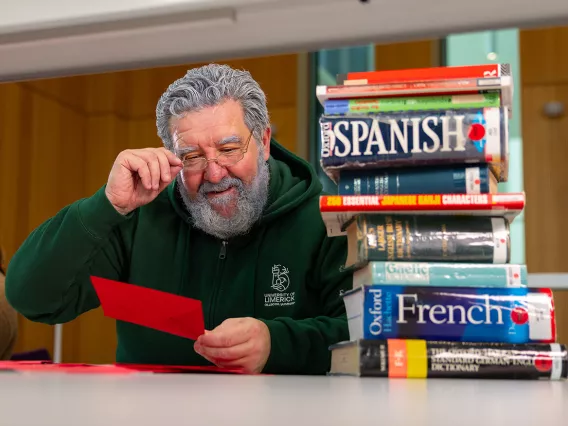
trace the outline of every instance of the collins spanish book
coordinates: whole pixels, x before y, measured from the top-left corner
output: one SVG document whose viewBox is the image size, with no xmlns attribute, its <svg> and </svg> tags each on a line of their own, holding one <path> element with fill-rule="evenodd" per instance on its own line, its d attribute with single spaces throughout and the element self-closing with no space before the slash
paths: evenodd
<svg viewBox="0 0 568 426">
<path fill-rule="evenodd" d="M 348 250 L 346 266 L 361 265 L 371 261 L 473 262 L 478 263 L 508 263 L 510 258 L 509 222 L 501 217 L 463 216 L 392 215 L 378 214 L 364 214 L 354 217 L 346 227 L 348 242 Z"/>
<path fill-rule="evenodd" d="M 323 114 L 320 118 L 321 144 L 320 157 L 321 167 L 330 178 L 337 183 L 339 171 L 350 169 L 360 170 L 364 168 L 371 169 L 402 166 L 427 166 L 457 164 L 471 164 L 488 165 L 500 182 L 506 182 L 508 178 L 509 157 L 508 138 L 508 121 L 506 108 L 481 108 L 432 111 L 418 111 L 398 113 L 380 113 L 372 115 L 340 117 L 328 117 Z"/>
<path fill-rule="evenodd" d="M 568 355 L 566 345 L 557 343 L 510 344 L 506 343 L 430 341 L 418 339 L 388 339 L 382 340 L 361 339 L 341 342 L 330 346 L 331 360 L 329 375 L 345 375 L 363 377 L 372 377 L 416 379 L 431 378 L 530 380 L 565 380 L 568 376 Z"/>
<path fill-rule="evenodd" d="M 556 325 L 552 291 L 546 288 L 532 289 L 525 287 L 492 288 L 482 287 L 434 287 L 403 285 L 366 285 L 343 293 L 343 299 L 346 310 L 350 340 L 400 338 L 435 340 L 482 342 L 525 343 L 554 343 L 556 336 Z"/>
</svg>

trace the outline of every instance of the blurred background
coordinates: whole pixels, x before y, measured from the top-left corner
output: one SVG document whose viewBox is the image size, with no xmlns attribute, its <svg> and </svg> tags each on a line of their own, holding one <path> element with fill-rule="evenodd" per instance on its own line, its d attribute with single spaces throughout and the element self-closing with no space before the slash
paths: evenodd
<svg viewBox="0 0 568 426">
<path fill-rule="evenodd" d="M 207 26 L 192 28 L 193 38 L 181 37 L 184 19 L 177 10 L 178 22 L 164 23 L 165 12 L 150 22 L 146 15 L 133 19 L 128 9 L 110 16 L 86 9 L 82 16 L 63 0 L 58 0 L 33 11 L 38 18 L 35 26 L 31 16 L 0 6 L 0 246 L 4 249 L 8 266 L 10 258 L 31 230 L 69 203 L 92 194 L 106 182 L 111 165 L 121 149 L 160 146 L 155 127 L 155 104 L 166 87 L 190 68 L 214 61 L 249 70 L 266 92 L 275 138 L 290 150 L 314 164 L 325 187 L 333 192 L 333 185 L 319 168 L 319 129 L 317 121 L 322 110 L 315 96 L 316 84 L 335 84 L 335 75 L 342 72 L 486 63 L 511 63 L 514 75 L 514 116 L 510 126 L 510 181 L 501 185 L 500 191 L 527 191 L 527 204 L 524 213 L 513 222 L 511 233 L 513 248 L 512 263 L 526 263 L 530 274 L 551 274 L 549 278 L 567 286 L 568 198 L 568 68 L 568 20 L 554 12 L 551 1 L 524 15 L 510 1 L 507 8 L 494 5 L 498 14 L 510 9 L 511 22 L 464 19 L 463 23 L 441 13 L 435 26 L 427 16 L 408 12 L 385 18 L 391 25 L 379 26 L 379 17 L 358 18 L 351 15 L 346 27 L 333 33 L 334 18 L 326 25 L 325 1 L 313 1 L 319 8 L 319 34 L 310 38 L 304 22 L 291 16 L 284 4 L 278 15 L 284 21 L 268 23 L 248 15 L 246 29 L 225 30 L 221 35 Z M 114 321 L 103 316 L 99 308 L 57 329 L 20 318 L 16 353 L 43 349 L 63 362 L 113 363 L 116 343 Z M 568 344 L 568 291 L 555 292 L 559 342 Z M 178 36 L 171 35 L 170 44 L 163 43 L 165 34 L 143 41 L 144 26 L 177 30 Z M 121 21 L 137 27 L 133 31 L 120 27 Z M 465 3 L 457 16 L 468 16 Z M 248 4 L 248 14 L 256 12 L 255 4 Z M 140 8 L 151 1 L 138 0 Z M 413 22 L 426 21 L 419 29 Z M 103 1 L 97 7 L 113 7 Z"/>
</svg>

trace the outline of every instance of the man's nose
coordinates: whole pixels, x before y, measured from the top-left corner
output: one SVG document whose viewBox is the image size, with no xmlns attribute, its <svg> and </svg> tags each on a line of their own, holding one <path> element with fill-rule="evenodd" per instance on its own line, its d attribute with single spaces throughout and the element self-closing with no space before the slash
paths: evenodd
<svg viewBox="0 0 568 426">
<path fill-rule="evenodd" d="M 210 161 L 205 169 L 205 173 L 204 178 L 208 181 L 214 184 L 218 183 L 228 174 L 225 168 L 220 166 L 214 161 Z"/>
</svg>

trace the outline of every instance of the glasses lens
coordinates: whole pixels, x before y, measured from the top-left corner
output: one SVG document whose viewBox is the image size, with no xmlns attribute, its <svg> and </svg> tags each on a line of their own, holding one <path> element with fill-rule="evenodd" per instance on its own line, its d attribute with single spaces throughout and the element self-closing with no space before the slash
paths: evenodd
<svg viewBox="0 0 568 426">
<path fill-rule="evenodd" d="M 244 156 L 243 152 L 239 150 L 239 151 L 226 154 L 220 154 L 217 161 L 219 165 L 224 166 L 230 166 L 235 164 L 241 160 Z"/>
<path fill-rule="evenodd" d="M 189 170 L 200 170 L 206 167 L 207 162 L 205 159 L 201 158 L 202 159 L 193 159 L 185 160 L 184 163 L 185 168 Z"/>
</svg>

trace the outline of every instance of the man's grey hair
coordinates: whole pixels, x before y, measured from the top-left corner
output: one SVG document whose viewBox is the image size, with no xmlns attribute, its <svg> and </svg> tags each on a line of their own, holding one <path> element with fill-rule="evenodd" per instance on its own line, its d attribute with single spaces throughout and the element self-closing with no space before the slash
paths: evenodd
<svg viewBox="0 0 568 426">
<path fill-rule="evenodd" d="M 180 117 L 187 113 L 197 111 L 210 106 L 215 106 L 229 99 L 237 101 L 241 104 L 244 114 L 244 121 L 250 132 L 254 129 L 253 136 L 261 147 L 263 133 L 270 123 L 265 94 L 261 88 L 248 71 L 234 69 L 226 65 L 210 64 L 201 67 L 188 70 L 185 75 L 172 83 L 160 98 L 156 110 L 156 120 L 157 132 L 167 149 L 173 152 L 174 144 L 171 133 L 170 121 L 172 117 Z"/>
</svg>

